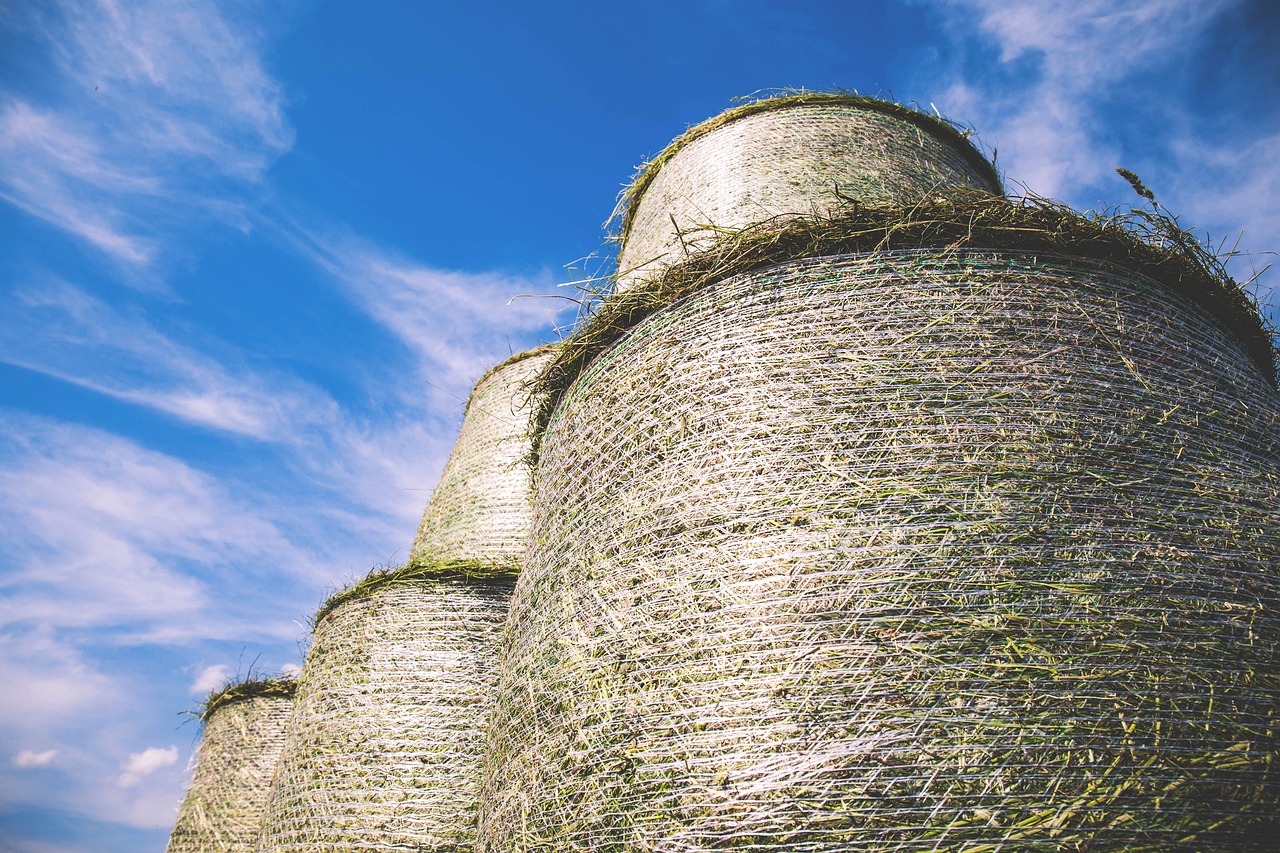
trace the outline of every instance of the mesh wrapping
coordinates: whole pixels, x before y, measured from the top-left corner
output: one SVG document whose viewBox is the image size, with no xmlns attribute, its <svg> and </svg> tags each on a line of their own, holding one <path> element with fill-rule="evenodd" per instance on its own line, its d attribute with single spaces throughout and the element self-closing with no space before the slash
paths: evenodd
<svg viewBox="0 0 1280 853">
<path fill-rule="evenodd" d="M 493 369 L 477 383 L 468 402 L 461 431 L 438 484 L 426 508 L 411 553 L 410 561 L 473 560 L 518 567 L 528 534 L 530 489 L 528 467 L 521 463 L 528 452 L 529 409 L 526 383 L 537 374 L 551 354 L 547 347 L 521 354 Z"/>
<path fill-rule="evenodd" d="M 267 806 L 258 851 L 309 853 L 326 850 L 469 850 L 473 840 L 481 752 L 492 696 L 497 641 L 510 593 L 509 585 L 443 580 L 384 584 L 362 597 L 346 600 L 319 619 L 298 686 L 295 714 Z"/>
<path fill-rule="evenodd" d="M 740 228 L 778 215 L 821 213 L 840 203 L 840 196 L 866 204 L 909 204 L 943 190 L 969 187 L 1001 194 L 1002 190 L 986 170 L 978 170 L 971 146 L 946 139 L 902 118 L 856 103 L 806 103 L 784 106 L 788 99 L 779 99 L 780 107 L 743 116 L 686 142 L 659 168 L 634 204 L 619 256 L 619 289 L 626 289 L 640 279 L 653 277 L 672 262 L 714 243 L 718 230 Z"/>
<path fill-rule="evenodd" d="M 193 777 L 179 809 L 178 817 L 167 847 L 168 853 L 247 853 L 253 849 L 261 827 L 265 803 L 283 744 L 293 705 L 292 698 L 272 696 L 247 698 L 222 705 L 205 720 L 203 736 L 197 755 Z"/>
<path fill-rule="evenodd" d="M 1063 851 L 1274 850 L 1280 804 L 1280 488 L 1280 398 L 1219 322 L 1146 277 L 1088 261 L 971 251 L 888 253 L 811 259 L 725 279 L 651 315 L 595 360 L 562 398 L 543 437 L 529 555 L 514 593 L 483 783 L 478 850 Z"/>
</svg>

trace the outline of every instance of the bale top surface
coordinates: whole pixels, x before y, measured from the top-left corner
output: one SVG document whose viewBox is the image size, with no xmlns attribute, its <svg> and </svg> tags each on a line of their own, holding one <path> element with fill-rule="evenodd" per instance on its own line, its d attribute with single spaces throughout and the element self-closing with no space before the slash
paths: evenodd
<svg viewBox="0 0 1280 853">
<path fill-rule="evenodd" d="M 688 144 L 724 126 L 747 116 L 769 111 L 814 105 L 855 107 L 886 114 L 910 123 L 954 146 L 976 170 L 996 187 L 1004 186 L 995 168 L 974 146 L 969 134 L 950 121 L 895 102 L 853 93 L 829 92 L 805 92 L 765 98 L 745 103 L 689 128 L 655 157 L 644 164 L 633 181 L 623 192 L 619 200 L 618 212 L 621 216 L 621 226 L 618 236 L 619 242 L 625 243 L 630 232 L 640 199 L 663 166 Z"/>
</svg>

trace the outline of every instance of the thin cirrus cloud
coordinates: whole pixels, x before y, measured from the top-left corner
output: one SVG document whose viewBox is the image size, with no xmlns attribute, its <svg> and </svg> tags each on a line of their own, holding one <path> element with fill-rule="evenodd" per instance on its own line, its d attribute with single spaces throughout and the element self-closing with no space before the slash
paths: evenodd
<svg viewBox="0 0 1280 853">
<path fill-rule="evenodd" d="M 179 218 L 156 215 L 182 209 L 185 218 L 236 217 L 235 198 L 253 189 L 270 165 L 292 146 L 293 134 L 285 118 L 281 86 L 262 68 L 258 47 L 244 30 L 231 27 L 217 5 L 199 0 L 119 3 L 108 0 L 67 0 L 48 10 L 31 13 L 30 29 L 43 33 L 52 71 L 37 107 L 30 94 L 0 91 L 0 195 L 26 212 L 76 236 L 125 265 L 142 266 L 152 263 L 163 243 L 163 230 Z"/>
<path fill-rule="evenodd" d="M 528 346 L 556 338 L 563 323 L 572 318 L 579 305 L 570 298 L 573 292 L 559 285 L 550 274 L 525 275 L 496 272 L 465 272 L 440 269 L 421 264 L 336 228 L 320 229 L 303 225 L 293 218 L 283 214 L 274 225 L 277 233 L 294 251 L 330 276 L 359 309 L 387 329 L 418 358 L 418 370 L 439 384 L 448 395 L 464 397 L 471 390 L 466 384 L 505 357 Z"/>
<path fill-rule="evenodd" d="M 139 311 L 130 312 L 112 306 L 84 290 L 57 280 L 18 291 L 11 300 L 9 330 L 0 341 L 0 361 L 24 367 L 117 399 L 152 408 L 196 425 L 266 441 L 281 441 L 302 431 L 331 423 L 337 416 L 337 405 L 323 390 L 286 375 L 267 375 L 245 368 L 235 372 L 225 365 L 232 357 L 217 358 L 176 341 L 155 329 Z"/>
<path fill-rule="evenodd" d="M 0 412 L 0 531 L 7 542 L 0 626 L 42 625 L 60 629 L 95 629 L 172 639 L 259 634 L 266 628 L 252 624 L 253 614 L 225 615 L 218 610 L 218 599 L 263 582 L 254 565 L 286 573 L 306 561 L 269 509 L 250 498 L 236 497 L 224 483 L 176 459 L 98 430 L 21 414 Z"/>
</svg>

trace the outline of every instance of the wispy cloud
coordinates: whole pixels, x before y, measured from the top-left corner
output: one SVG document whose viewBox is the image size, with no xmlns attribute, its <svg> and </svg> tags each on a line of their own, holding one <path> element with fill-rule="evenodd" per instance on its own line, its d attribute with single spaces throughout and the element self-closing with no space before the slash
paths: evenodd
<svg viewBox="0 0 1280 853">
<path fill-rule="evenodd" d="M 217 577 L 222 597 L 250 587 L 266 571 L 287 571 L 306 559 L 261 508 L 232 495 L 225 484 L 171 457 L 99 431 L 10 413 L 0 413 L 0 528 L 6 539 L 4 597 L 0 601 L 0 626 L 20 623 L 65 627 L 143 630 L 178 636 L 198 637 L 238 631 L 257 632 L 244 618 L 218 613 L 207 583 Z"/>
<path fill-rule="evenodd" d="M 31 29 L 44 32 L 53 62 L 36 107 L 35 95 L 9 90 L 0 100 L 0 198 L 76 236 L 124 264 L 136 266 L 150 264 L 176 218 L 162 214 L 182 211 L 185 219 L 225 218 L 261 179 L 266 168 L 292 145 L 292 132 L 284 116 L 282 88 L 265 70 L 249 30 L 230 26 L 218 5 L 200 0 L 119 3 L 114 0 L 66 0 L 53 9 L 29 10 Z"/>
<path fill-rule="evenodd" d="M 466 397 L 470 382 L 503 358 L 528 346 L 555 338 L 559 325 L 572 318 L 578 306 L 567 297 L 576 295 L 570 288 L 558 287 L 556 278 L 545 270 L 532 275 L 497 271 L 469 272 L 441 269 L 409 259 L 338 228 L 319 229 L 302 225 L 284 216 L 278 229 L 294 250 L 331 276 L 359 309 L 391 331 L 418 359 L 420 373 L 452 395 Z"/>
<path fill-rule="evenodd" d="M 1038 194 L 1061 198 L 1087 187 L 1092 189 L 1118 165 L 1122 149 L 1100 114 L 1113 88 L 1130 76 L 1167 63 L 1205 31 L 1206 27 L 1235 0 L 1145 0 L 1119 5 L 1101 0 L 1048 0 L 1031 4 L 1009 0 L 941 0 L 932 4 L 948 14 L 949 30 L 957 40 L 974 39 L 994 44 L 1000 65 L 983 69 L 976 61 L 943 72 L 950 82 L 938 97 L 950 113 L 976 125 L 982 138 L 999 150 L 1001 163 L 1010 176 Z M 956 54 L 966 58 L 976 52 L 964 43 Z"/>
<path fill-rule="evenodd" d="M 83 290 L 61 281 L 49 280 L 17 292 L 12 298 L 6 333 L 0 340 L 0 360 L 44 373 L 109 396 L 148 407 L 201 426 L 269 441 L 290 440 L 311 428 L 333 421 L 338 407 L 324 391 L 285 374 L 270 374 L 242 363 L 237 369 L 226 366 L 239 358 L 229 346 L 216 358 L 157 330 L 140 309 L 129 311 L 112 306 Z M 217 347 L 216 342 L 207 342 L 208 350 Z"/>
<path fill-rule="evenodd" d="M 1031 3 L 1014 0 L 919 0 L 942 14 L 951 45 L 949 65 L 930 71 L 937 104 L 952 115 L 974 125 L 988 147 L 998 150 L 1000 165 L 1013 184 L 1084 207 L 1137 200 L 1113 172 L 1117 165 L 1135 169 L 1171 208 L 1182 213 L 1182 224 L 1230 241 L 1243 230 L 1243 247 L 1261 251 L 1280 249 L 1277 202 L 1280 186 L 1276 127 L 1256 124 L 1256 113 L 1247 102 L 1216 104 L 1222 113 L 1207 121 L 1192 95 L 1193 69 L 1213 31 L 1242 0 L 1144 0 L 1123 4 L 1094 0 L 1047 0 Z M 1252 273 L 1247 262 L 1232 265 L 1233 273 L 1243 279 Z M 1264 284 L 1263 300 L 1273 300 L 1272 286 Z"/>
</svg>

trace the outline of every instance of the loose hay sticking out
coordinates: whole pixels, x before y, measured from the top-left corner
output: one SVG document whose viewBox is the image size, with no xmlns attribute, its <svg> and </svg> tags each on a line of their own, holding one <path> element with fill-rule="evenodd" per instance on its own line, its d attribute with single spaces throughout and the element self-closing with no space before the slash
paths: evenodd
<svg viewBox="0 0 1280 853">
<path fill-rule="evenodd" d="M 261 827 L 264 807 L 293 708 L 294 681 L 280 678 L 245 681 L 212 693 L 199 713 L 204 729 L 192 780 L 184 797 L 167 849 L 168 853 L 245 853 L 253 850 Z"/>
<path fill-rule="evenodd" d="M 527 467 L 521 464 L 527 455 L 530 410 L 528 384 L 548 362 L 553 348 L 544 347 L 517 355 L 491 370 L 476 385 L 468 402 L 461 432 L 425 512 L 411 554 L 411 562 L 436 563 L 443 560 L 470 560 L 517 570 L 524 550 L 529 521 L 529 483 Z"/>
<path fill-rule="evenodd" d="M 850 198 L 864 204 L 910 204 L 945 190 L 965 188 L 1000 194 L 1003 188 L 992 166 L 951 123 L 899 104 L 855 94 L 804 93 L 753 101 L 689 129 L 643 169 L 621 199 L 622 219 L 618 288 L 623 291 L 640 280 L 653 277 L 672 262 L 711 245 L 722 232 L 788 212 L 822 213 Z"/>
<path fill-rule="evenodd" d="M 481 565 L 454 561 L 436 566 L 419 563 L 397 570 L 379 572 L 334 597 L 321 608 L 299 685 L 294 719 L 267 806 L 259 850 L 274 853 L 313 853 L 318 850 L 465 849 L 473 842 L 480 759 L 496 675 L 493 664 L 510 594 L 510 577 Z"/>
<path fill-rule="evenodd" d="M 1039 207 L 950 219 L 927 207 L 857 229 L 821 221 L 786 226 L 744 255 L 742 244 L 699 262 L 665 290 L 621 295 L 559 357 L 558 396 L 545 415 L 530 552 L 513 598 L 483 789 L 478 850 L 1061 851 L 1273 850 L 1280 821 L 1280 401 L 1226 297 L 1199 290 L 1209 280 L 1122 237 Z M 1030 251 L 955 249 L 840 255 L 759 267 L 780 244 L 890 246 L 942 233 L 941 245 L 979 246 L 1013 231 Z M 717 280 L 734 256 L 751 272 Z"/>
</svg>

